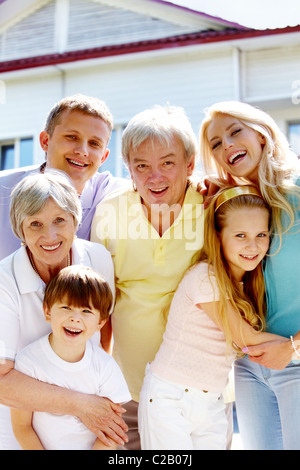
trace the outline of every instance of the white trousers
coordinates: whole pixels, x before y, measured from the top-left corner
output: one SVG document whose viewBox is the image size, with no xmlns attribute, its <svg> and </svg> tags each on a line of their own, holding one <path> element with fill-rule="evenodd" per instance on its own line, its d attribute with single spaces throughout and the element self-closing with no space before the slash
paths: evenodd
<svg viewBox="0 0 300 470">
<path fill-rule="evenodd" d="M 139 409 L 138 413 L 139 429 L 141 440 L 141 449 L 146 450 L 226 450 L 228 421 L 226 417 L 224 400 L 221 394 L 202 391 L 198 389 L 187 387 L 167 381 L 150 372 L 147 366 L 145 379 L 140 395 Z"/>
</svg>

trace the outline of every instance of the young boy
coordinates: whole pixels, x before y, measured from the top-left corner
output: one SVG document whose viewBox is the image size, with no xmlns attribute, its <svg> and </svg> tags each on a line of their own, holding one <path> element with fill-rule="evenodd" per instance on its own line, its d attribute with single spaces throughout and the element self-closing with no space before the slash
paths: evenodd
<svg viewBox="0 0 300 470">
<path fill-rule="evenodd" d="M 16 357 L 15 368 L 21 372 L 42 381 L 82 392 L 106 397 L 116 403 L 122 403 L 132 400 L 124 378 L 114 359 L 92 342 L 91 337 L 103 327 L 109 316 L 113 298 L 109 286 L 99 275 L 90 268 L 79 266 L 71 266 L 61 270 L 49 283 L 46 288 L 43 305 L 46 321 L 51 322 L 52 333 L 39 339 L 22 350 Z M 23 410 L 12 409 L 11 414 L 14 433 L 23 450 L 104 450 L 116 449 L 116 444 L 111 441 L 111 447 L 104 446 L 89 429 L 84 426 L 78 419 L 71 416 L 57 415 L 41 412 L 31 412 Z"/>
</svg>

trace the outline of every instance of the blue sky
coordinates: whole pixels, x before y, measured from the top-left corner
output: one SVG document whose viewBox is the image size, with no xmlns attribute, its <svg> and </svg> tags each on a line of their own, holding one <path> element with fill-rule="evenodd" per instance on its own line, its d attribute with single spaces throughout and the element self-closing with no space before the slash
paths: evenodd
<svg viewBox="0 0 300 470">
<path fill-rule="evenodd" d="M 259 29 L 274 28 L 278 28 L 282 27 L 300 25 L 300 4 L 299 0 L 170 0 L 170 2 L 204 12 L 211 15 L 220 17 L 227 20 L 239 23 L 246 26 Z"/>
</svg>

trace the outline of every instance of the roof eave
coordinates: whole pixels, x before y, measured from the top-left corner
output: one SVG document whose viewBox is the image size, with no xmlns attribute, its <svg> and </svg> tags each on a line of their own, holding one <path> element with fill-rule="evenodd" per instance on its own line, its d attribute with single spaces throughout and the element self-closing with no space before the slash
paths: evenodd
<svg viewBox="0 0 300 470">
<path fill-rule="evenodd" d="M 300 24 L 299 26 L 276 29 L 259 30 L 249 29 L 245 30 L 229 29 L 222 31 L 209 31 L 193 33 L 153 40 L 100 47 L 95 48 L 43 55 L 13 60 L 0 62 L 0 73 L 61 64 L 85 60 L 125 55 L 126 54 L 133 54 L 143 52 L 174 48 L 180 48 L 188 46 L 247 39 L 291 33 L 300 32 Z"/>
</svg>

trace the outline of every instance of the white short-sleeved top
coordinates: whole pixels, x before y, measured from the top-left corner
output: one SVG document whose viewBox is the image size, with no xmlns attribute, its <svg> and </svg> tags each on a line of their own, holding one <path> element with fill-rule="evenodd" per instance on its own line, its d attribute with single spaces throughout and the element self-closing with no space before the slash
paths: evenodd
<svg viewBox="0 0 300 470">
<path fill-rule="evenodd" d="M 228 381 L 228 375 L 231 369 L 233 357 L 227 347 L 224 334 L 203 310 L 197 306 L 198 304 L 219 301 L 219 292 L 215 277 L 211 271 L 208 275 L 208 264 L 203 262 L 196 265 L 188 270 L 178 287 L 173 298 L 164 335 L 162 344 L 154 360 L 150 366 L 151 371 L 163 378 L 184 385 L 214 392 L 222 392 Z"/>
<path fill-rule="evenodd" d="M 49 343 L 48 334 L 23 349 L 16 357 L 15 368 L 25 374 L 42 381 L 83 393 L 96 395 L 108 398 L 115 403 L 123 403 L 131 400 L 131 396 L 121 371 L 113 358 L 90 341 L 87 342 L 85 353 L 80 361 L 73 363 L 67 362 L 56 355 Z M 57 415 L 44 412 L 34 412 L 33 417 L 33 426 L 46 450 L 90 450 L 97 437 L 74 416 Z"/>
</svg>

